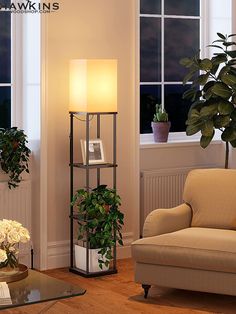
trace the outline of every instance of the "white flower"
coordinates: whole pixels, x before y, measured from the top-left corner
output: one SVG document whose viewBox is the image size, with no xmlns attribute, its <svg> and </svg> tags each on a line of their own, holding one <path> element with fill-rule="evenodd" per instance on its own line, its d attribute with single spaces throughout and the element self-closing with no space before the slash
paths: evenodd
<svg viewBox="0 0 236 314">
<path fill-rule="evenodd" d="M 14 229 L 13 229 L 9 231 L 7 235 L 7 242 L 11 244 L 13 243 L 17 243 L 20 242 L 20 236 L 19 232 L 18 232 Z"/>
<path fill-rule="evenodd" d="M 0 243 L 1 243 L 5 240 L 6 236 L 5 232 L 3 232 L 5 231 L 1 229 L 1 224 L 0 226 Z"/>
<path fill-rule="evenodd" d="M 21 226 L 19 234 L 20 236 L 20 241 L 23 243 L 25 243 L 29 241 L 30 240 L 30 236 L 28 230 L 26 228 L 22 227 Z"/>
<path fill-rule="evenodd" d="M 6 261 L 7 259 L 7 255 L 5 251 L 1 249 L 0 250 L 0 263 L 2 263 Z"/>
<path fill-rule="evenodd" d="M 2 219 L 4 220 L 0 220 L 0 244 L 1 244 L 3 248 L 7 246 L 7 244 L 13 244 L 21 242 L 25 243 L 30 240 L 30 236 L 28 230 L 22 226 L 22 224 L 16 221 L 12 220 Z"/>
</svg>

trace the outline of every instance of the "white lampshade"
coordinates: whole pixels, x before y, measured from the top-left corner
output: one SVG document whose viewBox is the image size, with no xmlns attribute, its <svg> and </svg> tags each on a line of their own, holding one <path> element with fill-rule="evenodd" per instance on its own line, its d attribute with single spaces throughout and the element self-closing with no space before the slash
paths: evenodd
<svg viewBox="0 0 236 314">
<path fill-rule="evenodd" d="M 109 59 L 75 59 L 70 61 L 70 97 L 69 110 L 73 112 L 117 112 L 117 60 Z"/>
</svg>

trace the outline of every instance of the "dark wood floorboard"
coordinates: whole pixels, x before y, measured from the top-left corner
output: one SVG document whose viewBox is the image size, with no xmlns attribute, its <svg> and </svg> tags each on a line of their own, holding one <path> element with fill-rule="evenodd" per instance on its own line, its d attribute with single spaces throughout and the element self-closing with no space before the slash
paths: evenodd
<svg viewBox="0 0 236 314">
<path fill-rule="evenodd" d="M 80 286 L 87 290 L 86 295 L 58 301 L 56 303 L 50 302 L 1 311 L 2 314 L 38 314 L 42 313 L 55 314 L 74 314 L 78 313 L 99 314 L 171 314 L 200 314 L 215 313 L 236 314 L 236 297 L 172 289 L 167 289 L 152 287 L 150 290 L 148 299 L 143 299 L 143 292 L 141 286 L 133 282 L 134 270 L 134 266 L 131 259 L 127 259 L 118 261 L 118 274 L 101 277 L 87 279 L 71 273 L 66 269 L 57 269 L 44 272 L 51 276 Z"/>
</svg>

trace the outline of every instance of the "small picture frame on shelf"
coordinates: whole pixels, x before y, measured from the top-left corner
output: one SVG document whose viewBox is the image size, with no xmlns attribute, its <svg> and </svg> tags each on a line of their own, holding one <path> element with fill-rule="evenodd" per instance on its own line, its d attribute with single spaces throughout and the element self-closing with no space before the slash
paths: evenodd
<svg viewBox="0 0 236 314">
<path fill-rule="evenodd" d="M 89 140 L 89 162 L 88 160 L 89 165 L 92 164 L 101 164 L 105 163 L 105 159 L 104 154 L 103 144 L 101 139 L 96 139 L 92 140 Z M 81 140 L 81 148 L 82 152 L 83 164 L 86 165 L 86 140 Z"/>
</svg>

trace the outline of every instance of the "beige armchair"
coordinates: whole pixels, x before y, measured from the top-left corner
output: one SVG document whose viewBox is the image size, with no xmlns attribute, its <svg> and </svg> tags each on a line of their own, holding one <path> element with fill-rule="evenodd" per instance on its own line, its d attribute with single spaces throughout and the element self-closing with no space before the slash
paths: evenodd
<svg viewBox="0 0 236 314">
<path fill-rule="evenodd" d="M 236 295 L 236 174 L 236 170 L 215 169 L 191 170 L 186 180 L 183 197 L 185 203 L 172 209 L 157 209 L 150 213 L 145 221 L 143 231 L 144 238 L 136 241 L 132 244 L 132 255 L 135 262 L 135 281 L 142 284 L 146 298 L 151 285 L 225 294 Z"/>
</svg>

